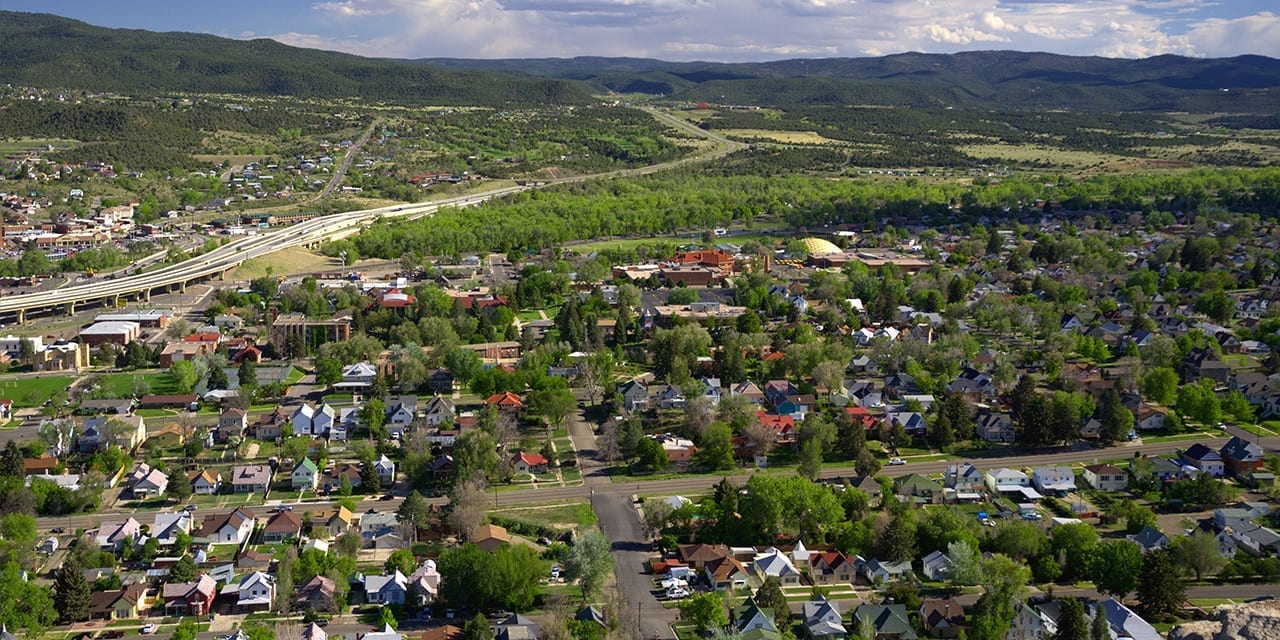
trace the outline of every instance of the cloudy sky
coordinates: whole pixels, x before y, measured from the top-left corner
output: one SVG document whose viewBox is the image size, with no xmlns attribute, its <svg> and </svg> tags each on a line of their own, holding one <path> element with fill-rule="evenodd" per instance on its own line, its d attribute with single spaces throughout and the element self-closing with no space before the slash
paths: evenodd
<svg viewBox="0 0 1280 640">
<path fill-rule="evenodd" d="M 800 57 L 867 56 L 913 51 L 934 52 L 1005 49 L 1130 58 L 1169 54 L 1209 57 L 1256 54 L 1280 57 L 1280 4 L 1273 0 L 210 0 L 203 2 L 163 0 L 3 0 L 3 9 L 54 13 L 106 26 L 168 31 L 196 31 L 237 38 L 267 37 L 298 46 L 338 50 L 368 56 L 405 58 L 436 57 L 493 58 L 508 57 L 631 56 L 678 60 L 748 61 Z"/>
</svg>

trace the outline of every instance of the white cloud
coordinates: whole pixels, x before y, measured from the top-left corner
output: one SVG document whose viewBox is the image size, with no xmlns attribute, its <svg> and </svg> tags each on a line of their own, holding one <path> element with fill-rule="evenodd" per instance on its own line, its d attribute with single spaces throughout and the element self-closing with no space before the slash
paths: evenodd
<svg viewBox="0 0 1280 640">
<path fill-rule="evenodd" d="M 1280 17 L 1265 11 L 1249 15 L 1232 3 L 1215 4 L 1201 0 L 326 0 L 312 3 L 314 21 L 276 38 L 300 46 L 313 46 L 387 57 L 528 57 L 590 55 L 655 57 L 676 60 L 753 60 L 793 57 L 879 55 L 908 51 L 942 52 L 998 48 L 1134 58 L 1165 53 L 1220 56 L 1249 52 L 1280 56 Z"/>
</svg>

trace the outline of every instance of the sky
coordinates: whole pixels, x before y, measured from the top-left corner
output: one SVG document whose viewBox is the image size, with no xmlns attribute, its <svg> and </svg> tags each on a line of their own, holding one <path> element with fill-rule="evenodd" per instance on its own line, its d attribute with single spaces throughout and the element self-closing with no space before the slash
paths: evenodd
<svg viewBox="0 0 1280 640">
<path fill-rule="evenodd" d="M 0 9 L 54 13 L 103 26 L 207 33 L 234 38 L 270 38 L 296 46 L 334 50 L 374 57 L 409 58 L 438 57 L 477 58 L 608 56 L 646 57 L 674 61 L 702 60 L 735 62 L 796 58 L 875 56 L 912 51 L 943 53 L 971 50 L 1016 50 L 1126 58 L 1171 54 L 1205 57 L 1257 54 L 1280 58 L 1280 3 L 1272 0 L 345 0 L 2 0 Z"/>
</svg>

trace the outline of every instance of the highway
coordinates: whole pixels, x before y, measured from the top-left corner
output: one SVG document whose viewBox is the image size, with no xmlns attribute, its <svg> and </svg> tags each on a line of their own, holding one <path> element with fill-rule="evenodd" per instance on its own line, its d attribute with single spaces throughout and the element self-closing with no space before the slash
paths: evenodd
<svg viewBox="0 0 1280 640">
<path fill-rule="evenodd" d="M 489 199 L 543 186 L 603 178 L 615 178 L 645 175 L 687 164 L 721 158 L 746 147 L 654 109 L 645 110 L 658 120 L 686 134 L 699 136 L 714 143 L 712 148 L 683 158 L 644 167 L 560 179 L 534 185 L 507 186 L 429 202 L 397 205 L 334 214 L 315 218 L 283 228 L 235 240 L 197 257 L 147 273 L 44 291 L 0 298 L 0 315 L 15 314 L 19 322 L 23 322 L 28 311 L 59 308 L 106 300 L 114 300 L 134 295 L 146 300 L 152 291 L 169 287 L 183 287 L 190 282 L 223 274 L 250 259 L 291 247 L 315 243 L 332 237 L 354 233 L 361 226 L 380 218 L 397 218 L 414 219 L 431 215 L 443 207 L 474 205 Z M 357 144 L 363 144 L 373 130 L 372 126 Z M 350 162 L 354 150 L 343 163 Z"/>
</svg>

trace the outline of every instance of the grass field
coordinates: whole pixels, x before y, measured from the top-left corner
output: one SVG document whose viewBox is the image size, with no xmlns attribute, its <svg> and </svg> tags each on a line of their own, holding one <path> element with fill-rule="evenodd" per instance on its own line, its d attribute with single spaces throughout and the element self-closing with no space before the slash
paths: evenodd
<svg viewBox="0 0 1280 640">
<path fill-rule="evenodd" d="M 788 144 L 844 144 L 842 141 L 826 138 L 815 131 L 756 130 L 752 129 L 731 129 L 718 132 L 728 137 L 735 137 L 766 140 Z"/>
<path fill-rule="evenodd" d="M 992 157 L 1017 162 L 1030 162 L 1034 161 L 1047 162 L 1057 166 L 1073 167 L 1078 168 L 1124 160 L 1131 160 L 1131 158 L 1109 154 L 1059 149 L 1051 147 L 1031 144 L 1019 145 L 991 144 L 960 145 L 957 150 L 978 158 Z"/>
<path fill-rule="evenodd" d="M 563 529 L 594 526 L 597 522 L 595 514 L 590 505 L 584 502 L 556 502 L 539 505 L 533 505 L 516 507 L 504 506 L 501 510 L 493 512 L 503 517 L 521 521 L 531 524 Z"/>
<path fill-rule="evenodd" d="M 16 408 L 24 408 L 37 407 L 43 404 L 55 391 L 67 389 L 75 379 L 67 376 L 51 376 L 49 377 L 28 377 L 11 380 L 0 381 L 0 398 L 12 399 Z"/>
<path fill-rule="evenodd" d="M 250 280 L 270 275 L 280 276 L 328 270 L 338 268 L 341 264 L 330 258 L 300 247 L 294 247 L 274 252 L 268 255 L 248 260 L 232 272 L 234 279 Z M 358 265 L 348 265 L 353 269 L 358 269 Z"/>
<path fill-rule="evenodd" d="M 24 138 L 20 137 L 13 139 L 8 138 L 0 139 L 0 154 L 13 154 L 20 153 L 37 148 L 46 148 L 50 145 L 59 149 L 69 149 L 80 145 L 78 141 L 69 139 L 49 138 Z"/>
<path fill-rule="evenodd" d="M 109 397 L 128 397 L 133 395 L 135 390 L 135 381 L 139 379 L 145 382 L 148 394 L 174 394 L 178 393 L 176 382 L 171 374 L 167 371 L 153 373 L 126 373 L 105 375 L 98 378 L 98 382 Z"/>
<path fill-rule="evenodd" d="M 645 245 L 652 245 L 663 243 L 679 245 L 686 244 L 701 244 L 701 233 L 691 233 L 685 235 L 642 238 L 622 238 L 610 240 L 604 240 L 572 245 L 567 247 L 580 254 L 584 254 L 605 249 L 629 249 Z M 727 242 L 739 245 L 751 241 L 769 244 L 782 237 L 756 233 L 750 234 L 737 234 L 717 239 L 716 242 Z"/>
</svg>

